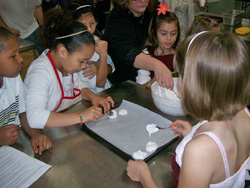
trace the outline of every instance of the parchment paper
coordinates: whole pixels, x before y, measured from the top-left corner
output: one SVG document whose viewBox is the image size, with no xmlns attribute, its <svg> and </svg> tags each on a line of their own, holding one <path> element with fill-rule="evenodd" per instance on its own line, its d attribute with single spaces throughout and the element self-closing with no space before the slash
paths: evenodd
<svg viewBox="0 0 250 188">
<path fill-rule="evenodd" d="M 120 109 L 126 109 L 128 113 L 127 115 L 121 115 L 117 114 L 117 119 L 109 119 L 107 114 L 96 122 L 91 122 L 85 124 L 88 128 L 101 137 L 122 151 L 131 156 L 136 151 L 140 150 L 148 153 L 147 157 L 154 154 L 146 151 L 146 144 L 150 141 L 154 142 L 160 147 L 166 144 L 172 140 L 177 137 L 172 130 L 167 129 L 161 130 L 154 134 L 150 138 L 145 126 L 149 124 L 156 124 L 162 127 L 167 127 L 173 122 L 143 107 L 125 100 L 123 100 L 121 105 L 116 109 L 117 113 L 118 113 Z"/>
</svg>

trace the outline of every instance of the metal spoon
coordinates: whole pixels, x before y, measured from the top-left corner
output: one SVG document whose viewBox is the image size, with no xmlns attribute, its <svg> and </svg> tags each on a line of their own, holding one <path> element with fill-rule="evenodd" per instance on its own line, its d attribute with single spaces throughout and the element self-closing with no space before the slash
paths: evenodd
<svg viewBox="0 0 250 188">
<path fill-rule="evenodd" d="M 181 98 L 180 93 L 176 91 L 173 89 L 173 91 L 178 98 Z"/>
<path fill-rule="evenodd" d="M 163 129 L 167 129 L 172 130 L 172 128 L 166 127 L 161 127 L 157 125 L 156 124 L 156 128 L 160 129 L 158 130 Z"/>
</svg>

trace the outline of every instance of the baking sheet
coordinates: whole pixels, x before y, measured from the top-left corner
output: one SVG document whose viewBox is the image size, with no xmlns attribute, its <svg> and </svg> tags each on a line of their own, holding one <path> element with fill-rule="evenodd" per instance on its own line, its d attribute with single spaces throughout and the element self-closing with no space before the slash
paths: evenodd
<svg viewBox="0 0 250 188">
<path fill-rule="evenodd" d="M 137 151 L 140 150 L 147 153 L 147 157 L 143 160 L 148 160 L 178 137 L 173 133 L 173 131 L 168 129 L 160 130 L 154 134 L 150 137 L 145 127 L 149 124 L 156 124 L 162 127 L 167 127 L 173 122 L 143 107 L 125 100 L 123 100 L 120 106 L 115 109 L 118 113 L 120 109 L 127 109 L 128 114 L 123 116 L 118 114 L 116 119 L 111 119 L 106 115 L 100 119 L 96 122 L 91 122 L 84 124 L 87 126 L 82 128 L 92 136 L 103 143 L 104 140 L 105 145 L 110 144 L 111 148 L 114 152 L 118 154 L 126 160 L 132 158 L 132 154 Z M 152 153 L 146 151 L 146 145 L 149 141 L 154 142 L 158 145 L 158 150 Z"/>
</svg>

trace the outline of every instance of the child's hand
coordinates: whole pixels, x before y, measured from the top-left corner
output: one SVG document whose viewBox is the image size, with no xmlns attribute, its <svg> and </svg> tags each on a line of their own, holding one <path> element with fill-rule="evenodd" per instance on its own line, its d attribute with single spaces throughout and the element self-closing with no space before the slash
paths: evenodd
<svg viewBox="0 0 250 188">
<path fill-rule="evenodd" d="M 160 62 L 160 63 L 157 64 L 154 70 L 154 73 L 159 85 L 162 87 L 165 87 L 169 89 L 173 90 L 173 86 L 174 86 L 173 80 L 171 72 L 164 64 Z"/>
<path fill-rule="evenodd" d="M 130 178 L 131 180 L 136 181 L 141 181 L 143 178 L 144 174 L 150 174 L 150 173 L 149 169 L 147 165 L 144 161 L 140 160 L 137 161 L 129 160 L 127 166 L 126 171 L 127 169 L 127 174 Z"/>
<path fill-rule="evenodd" d="M 102 96 L 95 95 L 95 96 L 91 101 L 94 107 L 95 106 L 102 106 L 104 110 L 104 114 L 108 113 L 109 112 L 111 108 L 110 105 L 113 107 L 114 106 L 114 102 L 112 98 L 110 96 L 106 98 L 100 97 Z"/>
<path fill-rule="evenodd" d="M 17 142 L 16 141 L 18 138 L 20 131 L 19 127 L 17 127 L 19 126 L 14 124 L 10 124 L 8 125 L 7 125 L 2 128 L 0 128 L 0 145 L 12 145 Z"/>
<path fill-rule="evenodd" d="M 82 75 L 85 77 L 89 77 L 87 78 L 91 79 L 96 75 L 98 67 L 98 63 L 96 62 L 90 61 L 92 62 L 88 62 L 86 68 L 82 69 L 83 70 Z"/>
<path fill-rule="evenodd" d="M 82 110 L 83 121 L 86 122 L 95 122 L 100 118 L 103 116 L 102 111 L 103 110 L 99 107 L 97 107 L 93 106 L 89 108 L 83 111 Z"/>
<path fill-rule="evenodd" d="M 169 127 L 170 128 L 172 128 L 175 134 L 178 134 L 180 136 L 186 137 L 184 136 L 188 135 L 192 128 L 192 126 L 189 122 L 180 120 L 176 120 L 176 121 L 172 123 Z"/>
<path fill-rule="evenodd" d="M 35 153 L 39 154 L 40 155 L 41 155 L 43 151 L 51 148 L 52 146 L 52 142 L 50 138 L 43 134 L 38 134 L 34 136 L 33 136 L 31 140 L 31 146 Z"/>
<path fill-rule="evenodd" d="M 100 40 L 95 40 L 96 45 L 95 46 L 95 51 L 101 56 L 99 57 L 106 56 L 107 56 L 107 52 L 108 44 L 106 41 Z"/>
</svg>

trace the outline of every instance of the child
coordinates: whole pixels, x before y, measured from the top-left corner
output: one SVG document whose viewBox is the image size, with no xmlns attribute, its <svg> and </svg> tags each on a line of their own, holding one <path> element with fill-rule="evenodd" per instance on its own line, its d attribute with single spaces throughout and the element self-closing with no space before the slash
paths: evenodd
<svg viewBox="0 0 250 188">
<path fill-rule="evenodd" d="M 170 127 L 179 135 L 185 136 L 179 145 L 176 150 L 176 161 L 181 168 L 178 187 L 244 187 L 245 179 L 250 180 L 250 176 L 249 172 L 250 168 L 250 112 L 246 107 L 250 100 L 250 75 L 249 55 L 248 50 L 244 42 L 232 34 L 212 31 L 200 33 L 195 36 L 191 36 L 186 39 L 178 46 L 174 64 L 180 75 L 178 86 L 181 90 L 184 105 L 192 116 L 202 121 L 193 127 L 187 122 L 179 120 L 175 121 Z M 141 181 L 145 187 L 157 187 L 145 162 L 141 161 L 129 161 L 127 169 L 129 177 L 135 181 Z"/>
<path fill-rule="evenodd" d="M 15 143 L 18 137 L 20 131 L 19 126 L 22 126 L 27 133 L 31 136 L 31 145 L 35 153 L 39 153 L 41 155 L 44 150 L 51 148 L 52 144 L 50 139 L 45 135 L 44 135 L 42 130 L 38 129 L 34 129 L 30 128 L 27 122 L 25 111 L 25 104 L 23 92 L 23 84 L 19 72 L 22 67 L 22 59 L 19 53 L 19 46 L 18 41 L 16 36 L 8 30 L 2 27 L 0 27 L 0 86 L 0 101 L 1 99 L 0 108 L 0 146 L 5 145 L 11 145 Z"/>
<path fill-rule="evenodd" d="M 116 67 L 116 71 L 109 76 L 109 80 L 114 84 L 117 84 L 127 80 L 131 80 L 135 81 L 136 79 L 138 69 L 140 68 L 154 71 L 157 81 L 160 86 L 168 88 L 173 89 L 173 81 L 172 77 L 171 72 L 162 62 L 154 58 L 143 53 L 141 49 L 143 49 L 143 45 L 147 37 L 148 33 L 149 24 L 154 12 L 156 11 L 156 5 L 157 1 L 151 0 L 136 1 L 132 0 L 112 0 L 114 7 L 110 12 L 107 21 L 104 34 L 104 39 L 107 41 L 109 46 L 108 51 Z"/>
<path fill-rule="evenodd" d="M 86 67 L 86 64 L 93 54 L 95 49 L 95 43 L 92 34 L 87 31 L 86 27 L 82 24 L 73 20 L 66 15 L 64 11 L 57 9 L 46 12 L 45 23 L 42 34 L 44 45 L 47 48 L 39 58 L 32 62 L 29 68 L 25 79 L 25 83 L 27 87 L 27 115 L 30 126 L 38 128 L 60 127 L 97 120 L 98 119 L 103 116 L 102 110 L 99 106 L 100 104 L 103 108 L 105 114 L 110 110 L 110 105 L 115 105 L 111 97 L 104 98 L 97 95 L 90 91 L 80 79 L 77 72 Z M 78 102 L 83 99 L 90 100 L 93 106 L 81 112 L 75 113 L 57 113 Z"/>
<path fill-rule="evenodd" d="M 198 33 L 202 31 L 211 31 L 215 30 L 220 31 L 220 28 L 218 22 L 213 19 L 209 18 L 210 17 L 200 16 L 196 16 L 192 24 L 187 32 L 186 37 L 190 36 L 190 35 Z"/>
<path fill-rule="evenodd" d="M 168 68 L 171 71 L 173 71 L 173 60 L 175 49 L 177 46 L 179 40 L 180 34 L 180 30 L 178 18 L 175 13 L 171 12 L 167 5 L 168 4 L 161 4 L 161 7 L 157 9 L 158 11 L 152 18 L 149 28 L 149 32 L 147 41 L 145 47 L 146 47 L 146 51 L 144 51 L 144 52 L 157 59 L 164 63 Z M 141 74 L 142 70 L 139 70 L 138 73 L 137 82 L 142 80 L 145 75 L 145 73 L 143 70 L 143 74 Z M 152 70 L 150 75 L 152 79 L 146 85 L 150 86 L 156 79 L 154 77 L 154 73 Z M 160 11 L 164 8 L 164 7 L 169 10 L 165 12 L 166 13 Z M 143 82 L 139 82 L 141 84 L 145 84 Z"/>
<path fill-rule="evenodd" d="M 107 80 L 107 75 L 115 71 L 115 68 L 110 56 L 107 55 L 107 43 L 108 42 L 99 40 L 99 39 L 96 34 L 97 32 L 96 28 L 97 24 L 97 22 L 94 17 L 93 10 L 91 5 L 84 3 L 79 2 L 81 1 L 71 1 L 66 7 L 66 11 L 70 13 L 75 20 L 83 24 L 87 27 L 88 31 L 93 34 L 98 47 L 96 50 L 88 63 L 86 68 L 79 72 L 79 76 L 80 76 L 82 81 L 86 83 L 91 90 L 95 93 L 97 93 L 105 89 L 107 89 L 111 87 L 111 85 L 108 79 Z"/>
</svg>

